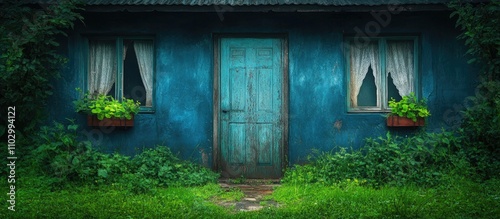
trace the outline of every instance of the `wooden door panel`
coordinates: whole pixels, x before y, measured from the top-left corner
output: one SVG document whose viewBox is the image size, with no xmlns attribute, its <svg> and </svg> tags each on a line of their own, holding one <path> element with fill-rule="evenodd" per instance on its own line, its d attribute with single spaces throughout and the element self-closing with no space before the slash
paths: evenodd
<svg viewBox="0 0 500 219">
<path fill-rule="evenodd" d="M 245 69 L 241 68 L 234 68 L 230 70 L 229 89 L 228 93 L 229 97 L 230 110 L 232 110 L 232 113 L 243 112 L 247 111 L 247 105 L 246 107 L 248 97 L 247 86 L 247 75 Z"/>
<path fill-rule="evenodd" d="M 272 149 L 274 144 L 273 132 L 274 128 L 272 124 L 256 124 L 257 128 L 256 134 L 256 138 L 258 138 L 258 144 L 257 142 L 258 147 L 257 151 L 257 155 L 256 161 L 257 159 L 257 165 L 262 166 L 269 166 L 273 164 L 272 158 L 274 154 Z"/>
<path fill-rule="evenodd" d="M 232 147 L 227 147 L 228 151 L 227 158 L 229 164 L 232 165 L 242 166 L 244 165 L 246 160 L 245 157 L 245 152 L 241 150 L 241 149 L 245 147 L 245 132 L 246 125 L 243 123 L 233 123 L 229 124 L 229 138 L 228 145 L 232 145 Z"/>
<path fill-rule="evenodd" d="M 281 39 L 233 38 L 221 38 L 220 81 L 220 122 L 221 126 L 220 135 L 221 165 L 223 174 L 232 177 L 238 177 L 242 175 L 248 178 L 277 178 L 281 176 L 282 125 L 282 94 L 281 90 L 283 81 Z"/>
<path fill-rule="evenodd" d="M 273 80 L 272 69 L 261 69 L 257 72 L 256 76 L 258 89 L 259 91 L 257 95 L 257 102 L 256 109 L 259 113 L 262 112 L 262 113 L 267 112 L 273 112 L 273 103 L 272 94 L 273 83 L 277 82 Z"/>
</svg>

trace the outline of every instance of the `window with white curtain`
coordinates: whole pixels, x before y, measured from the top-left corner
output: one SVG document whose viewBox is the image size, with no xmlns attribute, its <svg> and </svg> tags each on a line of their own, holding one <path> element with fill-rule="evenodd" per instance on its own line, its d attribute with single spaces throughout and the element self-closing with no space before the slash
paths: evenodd
<svg viewBox="0 0 500 219">
<path fill-rule="evenodd" d="M 111 95 L 120 101 L 123 97 L 141 102 L 141 111 L 151 110 L 153 106 L 154 52 L 154 44 L 152 39 L 144 38 L 130 38 L 114 37 L 112 38 L 93 38 L 88 40 L 88 64 L 87 87 L 89 92 L 94 95 L 101 94 Z"/>
<path fill-rule="evenodd" d="M 418 54 L 417 49 L 417 37 L 380 37 L 378 38 L 372 38 L 368 41 L 361 43 L 353 38 L 347 38 L 346 49 L 346 63 L 348 70 L 348 97 L 349 111 L 353 112 L 388 111 L 388 101 L 392 98 L 399 100 L 404 96 L 416 91 Z"/>
</svg>

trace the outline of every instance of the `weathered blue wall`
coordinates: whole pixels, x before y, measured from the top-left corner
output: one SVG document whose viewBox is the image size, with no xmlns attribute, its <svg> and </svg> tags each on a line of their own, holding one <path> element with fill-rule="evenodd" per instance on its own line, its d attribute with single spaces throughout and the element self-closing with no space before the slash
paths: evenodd
<svg viewBox="0 0 500 219">
<path fill-rule="evenodd" d="M 289 141 L 287 158 L 291 164 L 302 162 L 312 149 L 330 150 L 337 146 L 360 147 L 366 137 L 375 137 L 385 134 L 388 130 L 382 113 L 347 113 L 347 94 L 346 73 L 342 46 L 343 36 L 356 34 L 355 27 L 365 30 L 366 25 L 373 25 L 376 20 L 369 12 L 361 13 L 223 13 L 223 20 L 215 13 L 121 13 L 85 13 L 85 25 L 78 24 L 63 47 L 70 60 L 68 67 L 54 85 L 57 91 L 50 101 L 51 119 L 76 118 L 83 128 L 82 136 L 101 145 L 104 150 L 111 152 L 115 151 L 131 155 L 138 149 L 159 144 L 168 146 L 183 157 L 208 165 L 212 165 L 213 123 L 213 33 L 284 33 L 288 34 L 289 59 Z M 92 129 L 85 126 L 84 116 L 75 114 L 71 102 L 78 97 L 75 87 L 84 87 L 84 73 L 81 69 L 84 65 L 82 37 L 87 34 L 107 34 L 116 35 L 139 34 L 151 34 L 155 36 L 156 56 L 156 70 L 154 102 L 155 112 L 136 116 L 135 127 L 127 130 L 103 129 Z M 428 120 L 427 130 L 432 131 L 456 125 L 460 117 L 458 113 L 466 97 L 474 92 L 475 78 L 472 68 L 466 64 L 465 49 L 462 43 L 456 40 L 457 32 L 454 28 L 454 21 L 449 20 L 447 13 L 404 12 L 393 16 L 386 27 L 380 26 L 380 35 L 420 35 L 420 67 L 421 96 L 427 99 L 432 115 Z M 401 134 L 410 134 L 413 130 L 391 130 Z"/>
</svg>

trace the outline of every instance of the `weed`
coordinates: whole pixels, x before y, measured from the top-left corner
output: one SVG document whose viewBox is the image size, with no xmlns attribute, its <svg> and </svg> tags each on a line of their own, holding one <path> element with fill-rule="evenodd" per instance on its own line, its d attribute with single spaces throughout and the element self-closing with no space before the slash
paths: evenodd
<svg viewBox="0 0 500 219">
<path fill-rule="evenodd" d="M 385 137 L 380 137 L 376 139 L 367 139 L 365 146 L 358 150 L 349 150 L 342 148 L 335 152 L 323 152 L 310 158 L 310 163 L 302 166 L 296 166 L 286 171 L 282 181 L 286 183 L 317 183 L 327 185 L 332 185 L 350 179 L 358 179 L 366 185 L 377 187 L 388 185 L 394 185 L 399 186 L 415 184 L 427 186 L 436 186 L 443 176 L 451 172 L 459 175 L 472 176 L 474 172 L 461 149 L 462 141 L 452 132 L 444 131 L 440 133 L 423 133 L 410 137 L 403 138 L 387 133 Z"/>
<path fill-rule="evenodd" d="M 72 123 L 68 125 L 64 125 L 55 121 L 53 127 L 46 126 L 42 127 L 38 137 L 39 146 L 33 151 L 30 157 L 34 160 L 34 167 L 49 177 L 53 177 L 55 184 L 63 184 L 68 181 L 92 181 L 97 174 L 98 160 L 104 156 L 93 149 L 89 142 L 79 142 L 77 138 L 77 130 L 78 126 Z"/>
<path fill-rule="evenodd" d="M 245 184 L 246 182 L 246 178 L 242 175 L 240 175 L 240 177 L 232 179 L 229 179 L 229 182 L 233 184 Z"/>
<path fill-rule="evenodd" d="M 239 201 L 244 197 L 244 193 L 238 188 L 230 188 L 229 190 L 225 191 L 221 191 L 216 198 L 216 200 L 221 201 L 228 202 L 235 201 Z"/>
<path fill-rule="evenodd" d="M 189 186 L 202 185 L 216 181 L 219 175 L 197 164 L 182 160 L 173 155 L 169 148 L 164 146 L 158 146 L 153 149 L 147 149 L 132 159 L 130 157 L 118 154 L 106 154 L 95 150 L 89 142 L 79 142 L 77 132 L 78 126 L 70 121 L 69 126 L 56 122 L 51 126 L 42 126 L 38 141 L 38 146 L 29 156 L 33 163 L 31 168 L 37 170 L 50 179 L 48 180 L 54 188 L 60 188 L 69 183 L 92 184 L 107 184 L 114 183 L 137 194 L 153 192 L 153 188 L 157 186 Z"/>
<path fill-rule="evenodd" d="M 199 165 L 189 162 L 181 160 L 174 155 L 173 154 L 168 147 L 162 146 L 158 146 L 153 149 L 147 149 L 132 159 L 132 168 L 136 170 L 137 173 L 146 178 L 154 180 L 161 186 L 189 186 L 202 185 L 211 182 L 215 182 L 219 175 Z"/>
</svg>

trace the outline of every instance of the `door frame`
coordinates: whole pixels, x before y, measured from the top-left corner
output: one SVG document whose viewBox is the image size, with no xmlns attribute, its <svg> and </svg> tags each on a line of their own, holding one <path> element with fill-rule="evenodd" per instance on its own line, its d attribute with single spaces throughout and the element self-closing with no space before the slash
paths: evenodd
<svg viewBox="0 0 500 219">
<path fill-rule="evenodd" d="M 281 115 L 282 113 L 280 124 L 282 128 L 282 133 L 280 145 L 281 145 L 279 156 L 281 156 L 281 171 L 287 166 L 288 142 L 288 131 L 289 133 L 288 123 L 289 115 L 288 117 L 289 108 L 288 104 L 289 98 L 289 87 L 288 64 L 288 34 L 284 33 L 217 33 L 213 35 L 213 61 L 214 65 L 213 74 L 213 143 L 212 157 L 213 159 L 212 166 L 213 170 L 220 171 L 221 169 L 221 159 L 220 144 L 221 140 L 220 133 L 220 78 L 220 54 L 221 38 L 272 38 L 281 40 L 282 52 L 282 61 L 281 65 L 282 73 L 282 104 Z"/>
</svg>

